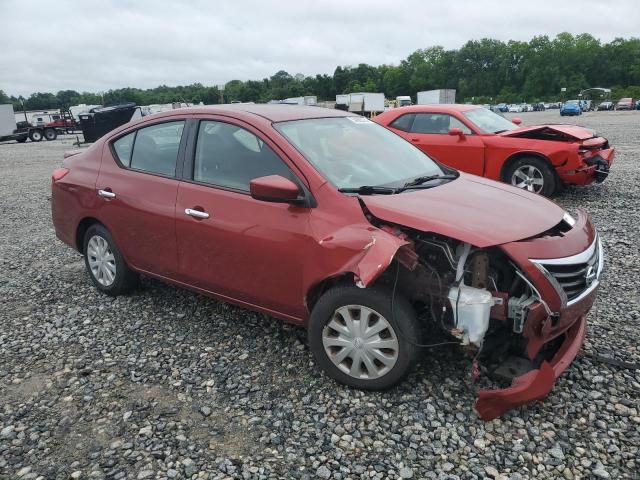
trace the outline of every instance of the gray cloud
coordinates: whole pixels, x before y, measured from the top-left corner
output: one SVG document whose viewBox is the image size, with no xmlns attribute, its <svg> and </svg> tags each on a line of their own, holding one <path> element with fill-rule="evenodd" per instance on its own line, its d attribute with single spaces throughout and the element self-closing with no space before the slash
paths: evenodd
<svg viewBox="0 0 640 480">
<path fill-rule="evenodd" d="M 605 42 L 620 37 L 637 36 L 640 4 L 637 0 L 567 0 L 563 2 L 547 0 L 533 2 L 488 0 L 468 2 L 452 2 L 353 0 L 294 1 L 276 0 L 190 1 L 126 0 L 33 2 L 22 0 L 0 0 L 0 89 L 15 95 L 64 89 L 99 91 L 130 86 L 143 88 L 199 82 L 208 85 L 221 84 L 233 79 L 261 79 L 283 69 L 292 74 L 332 73 L 337 65 L 397 63 L 416 49 L 436 45 L 457 49 L 468 40 L 488 37 L 506 40 L 528 40 L 537 34 L 553 36 L 562 31 L 577 33 L 588 32 Z"/>
</svg>

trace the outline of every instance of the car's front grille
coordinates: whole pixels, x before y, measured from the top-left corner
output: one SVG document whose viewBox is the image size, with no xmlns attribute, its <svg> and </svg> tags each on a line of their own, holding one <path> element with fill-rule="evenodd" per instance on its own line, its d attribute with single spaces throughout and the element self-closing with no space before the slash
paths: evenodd
<svg viewBox="0 0 640 480">
<path fill-rule="evenodd" d="M 602 253 L 600 242 L 597 237 L 590 247 L 582 253 L 571 257 L 567 257 L 559 259 L 549 259 L 533 260 L 546 275 L 555 285 L 557 289 L 564 293 L 569 304 L 575 301 L 588 291 L 595 287 L 598 283 L 603 264 Z"/>
</svg>

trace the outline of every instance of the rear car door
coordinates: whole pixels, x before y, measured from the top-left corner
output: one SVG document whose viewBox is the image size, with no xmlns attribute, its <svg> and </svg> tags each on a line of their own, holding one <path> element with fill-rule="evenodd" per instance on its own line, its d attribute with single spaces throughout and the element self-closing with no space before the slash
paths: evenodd
<svg viewBox="0 0 640 480">
<path fill-rule="evenodd" d="M 390 124 L 391 127 L 401 131 L 403 136 L 433 158 L 445 164 L 462 171 L 478 175 L 483 175 L 484 169 L 484 144 L 480 136 L 476 134 L 465 124 L 449 113 L 418 113 L 401 116 Z M 458 128 L 463 132 L 462 136 L 448 134 L 451 128 Z"/>
<path fill-rule="evenodd" d="M 239 121 L 213 118 L 200 120 L 193 132 L 193 148 L 188 148 L 192 153 L 185 165 L 184 179 L 179 187 L 176 208 L 176 221 L 179 269 L 181 281 L 221 296 L 251 305 L 256 305 L 297 318 L 304 316 L 302 281 L 303 259 L 307 254 L 304 246 L 309 236 L 309 208 L 280 203 L 269 203 L 253 199 L 249 192 L 249 180 L 268 175 L 280 175 L 301 183 L 276 145 L 254 128 Z"/>
<path fill-rule="evenodd" d="M 101 167 L 97 182 L 97 194 L 102 201 L 98 211 L 99 219 L 107 226 L 128 262 L 133 268 L 166 277 L 174 277 L 177 271 L 177 259 L 175 229 L 175 205 L 179 181 L 176 177 L 178 161 L 184 149 L 183 134 L 185 119 L 167 121 L 143 127 L 105 143 Z"/>
</svg>

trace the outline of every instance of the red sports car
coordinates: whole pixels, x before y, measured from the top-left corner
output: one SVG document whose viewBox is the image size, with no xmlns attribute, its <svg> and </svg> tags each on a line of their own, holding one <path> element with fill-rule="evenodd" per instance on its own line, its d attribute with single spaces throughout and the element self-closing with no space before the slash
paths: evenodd
<svg viewBox="0 0 640 480">
<path fill-rule="evenodd" d="M 418 105 L 389 110 L 377 116 L 374 120 L 403 137 L 440 162 L 462 171 L 509 183 L 520 188 L 550 196 L 564 184 L 583 185 L 604 181 L 608 174 L 615 152 L 606 139 L 598 136 L 591 129 L 570 125 L 542 125 L 519 127 L 520 120 L 512 122 L 483 107 L 470 105 Z"/>
<path fill-rule="evenodd" d="M 338 381 L 365 389 L 385 389 L 399 382 L 417 361 L 419 348 L 449 343 L 460 345 L 460 351 L 475 351 L 476 367 L 504 388 L 479 390 L 476 408 L 484 419 L 494 418 L 509 409 L 544 397 L 577 354 L 585 338 L 586 316 L 595 299 L 604 260 L 597 234 L 585 213 L 574 218 L 545 198 L 485 179 L 457 172 L 436 162 L 388 130 L 358 115 L 315 107 L 271 105 L 238 105 L 183 109 L 145 117 L 111 131 L 81 153 L 70 154 L 52 176 L 52 215 L 57 237 L 83 254 L 87 272 L 96 288 L 108 295 L 124 294 L 136 286 L 141 273 L 304 326 L 317 364 Z"/>
</svg>

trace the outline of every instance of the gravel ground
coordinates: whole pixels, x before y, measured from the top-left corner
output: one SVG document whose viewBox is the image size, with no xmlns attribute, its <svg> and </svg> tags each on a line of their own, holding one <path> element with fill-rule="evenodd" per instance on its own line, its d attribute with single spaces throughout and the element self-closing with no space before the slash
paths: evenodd
<svg viewBox="0 0 640 480">
<path fill-rule="evenodd" d="M 367 393 L 342 387 L 321 374 L 314 365 L 302 329 L 151 280 L 145 280 L 140 292 L 115 299 L 97 293 L 84 271 L 81 257 L 56 239 L 50 220 L 49 175 L 72 144 L 69 138 L 51 142 L 0 145 L 0 396 L 0 478 L 42 479 L 93 478 L 335 478 L 435 478 L 439 479 L 478 478 L 640 478 L 640 372 L 631 365 L 640 363 L 640 258 L 638 247 L 640 217 L 639 112 L 597 112 L 562 121 L 588 125 L 609 138 L 619 152 L 611 176 L 604 184 L 585 188 L 571 188 L 555 200 L 571 211 L 583 206 L 594 217 L 606 247 L 607 267 L 596 310 L 592 311 L 585 352 L 564 375 L 545 402 L 516 410 L 499 419 L 485 424 L 471 411 L 474 398 L 468 363 L 450 349 L 429 350 L 414 373 L 400 387 L 385 393 Z M 522 114 L 525 123 L 559 122 L 558 111 Z"/>
</svg>

